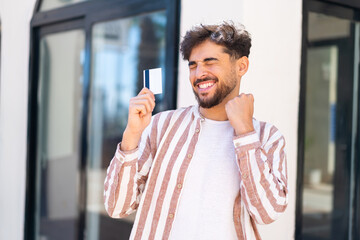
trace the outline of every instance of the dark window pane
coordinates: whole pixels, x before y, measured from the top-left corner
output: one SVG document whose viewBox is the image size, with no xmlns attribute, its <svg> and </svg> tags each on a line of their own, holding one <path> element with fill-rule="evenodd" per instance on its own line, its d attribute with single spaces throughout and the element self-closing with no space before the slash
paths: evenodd
<svg viewBox="0 0 360 240">
<path fill-rule="evenodd" d="M 351 21 L 316 13 L 309 12 L 308 43 L 306 64 L 306 101 L 305 124 L 303 198 L 302 206 L 303 210 L 302 216 L 303 218 L 302 239 L 348 239 L 350 220 L 350 210 L 349 206 L 353 198 L 351 185 L 354 184 L 352 177 L 353 160 L 352 155 L 352 137 L 354 133 L 352 129 L 353 84 L 354 80 L 354 30 L 357 25 Z"/>
<path fill-rule="evenodd" d="M 82 59 L 84 47 L 84 33 L 80 29 L 67 32 L 49 35 L 42 38 L 40 42 L 40 65 L 38 99 L 38 127 L 37 174 L 36 214 L 37 224 L 36 233 L 37 239 L 76 239 L 78 215 L 79 171 L 79 161 L 80 113 L 82 98 Z"/>
<path fill-rule="evenodd" d="M 337 78 L 336 73 L 330 70 L 337 70 L 338 49 L 335 45 L 326 47 L 321 47 L 308 50 L 308 57 L 307 94 L 306 99 L 307 103 L 305 141 L 305 171 L 303 199 L 303 213 L 305 218 L 304 227 L 304 232 L 318 229 L 317 234 L 322 232 L 321 236 L 330 239 L 331 214 L 333 207 L 333 179 L 335 160 L 335 140 L 336 102 L 336 88 Z"/>
</svg>

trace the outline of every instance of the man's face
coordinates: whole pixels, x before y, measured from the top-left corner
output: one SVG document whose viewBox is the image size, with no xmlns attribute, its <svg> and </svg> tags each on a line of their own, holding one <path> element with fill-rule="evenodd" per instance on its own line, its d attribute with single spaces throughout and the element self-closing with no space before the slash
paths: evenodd
<svg viewBox="0 0 360 240">
<path fill-rule="evenodd" d="M 200 107 L 205 108 L 211 108 L 221 103 L 224 99 L 230 95 L 235 95 L 232 97 L 238 96 L 238 90 L 237 86 L 238 82 L 236 70 L 236 60 L 231 59 L 230 55 L 224 52 L 224 47 L 216 44 L 210 41 L 206 41 L 193 48 L 191 52 L 189 59 L 190 80 L 195 95 Z"/>
</svg>

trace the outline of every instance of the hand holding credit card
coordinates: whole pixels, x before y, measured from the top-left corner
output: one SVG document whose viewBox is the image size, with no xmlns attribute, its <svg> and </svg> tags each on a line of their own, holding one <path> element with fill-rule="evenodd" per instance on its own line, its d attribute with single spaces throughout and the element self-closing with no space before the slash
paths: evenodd
<svg viewBox="0 0 360 240">
<path fill-rule="evenodd" d="M 153 94 L 162 94 L 162 73 L 161 68 L 156 68 L 154 69 L 147 69 L 143 71 L 144 87 L 148 88 L 149 90 L 153 92 Z"/>
</svg>

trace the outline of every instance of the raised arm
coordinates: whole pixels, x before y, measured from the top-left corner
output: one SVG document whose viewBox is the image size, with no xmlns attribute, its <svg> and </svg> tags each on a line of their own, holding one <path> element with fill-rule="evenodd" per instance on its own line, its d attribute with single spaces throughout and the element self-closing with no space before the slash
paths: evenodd
<svg viewBox="0 0 360 240">
<path fill-rule="evenodd" d="M 254 97 L 250 94 L 242 94 L 229 101 L 225 107 L 229 120 L 233 127 L 236 135 L 234 139 L 234 144 L 237 156 L 237 161 L 242 180 L 240 186 L 240 195 L 251 217 L 259 224 L 267 224 L 272 222 L 279 217 L 280 214 L 284 212 L 288 203 L 287 171 L 286 167 L 285 140 L 279 131 L 272 125 L 263 123 L 259 132 L 263 133 L 260 140 L 260 134 L 256 132 L 253 123 Z"/>
<path fill-rule="evenodd" d="M 129 107 L 128 123 L 123 135 L 122 142 L 118 144 L 115 154 L 107 170 L 107 174 L 104 185 L 104 201 L 105 209 L 111 217 L 118 218 L 127 216 L 137 209 L 146 181 L 150 168 L 153 157 L 151 144 L 152 126 L 151 122 L 152 112 L 155 106 L 155 98 L 152 92 L 146 88 L 143 88 L 138 95 L 130 100 Z"/>
</svg>

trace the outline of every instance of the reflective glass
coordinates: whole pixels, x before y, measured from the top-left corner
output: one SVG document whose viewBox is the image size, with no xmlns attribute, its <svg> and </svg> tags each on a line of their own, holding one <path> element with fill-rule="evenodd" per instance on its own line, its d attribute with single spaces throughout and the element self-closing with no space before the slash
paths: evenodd
<svg viewBox="0 0 360 240">
<path fill-rule="evenodd" d="M 38 10 L 42 11 L 46 11 L 50 10 L 67 6 L 73 4 L 88 1 L 96 1 L 94 0 L 43 0 L 41 3 L 40 9 Z"/>
<path fill-rule="evenodd" d="M 335 159 L 335 140 L 336 102 L 336 88 L 337 78 L 336 74 L 338 50 L 337 46 L 330 46 L 308 50 L 308 73 L 307 102 L 311 105 L 307 107 L 306 118 L 305 161 L 305 177 L 303 197 L 303 212 L 307 220 L 312 218 L 320 220 L 318 224 L 310 224 L 313 226 L 308 226 L 304 230 L 314 229 L 320 225 L 330 227 L 331 223 L 331 214 L 333 206 L 333 187 L 332 183 L 333 179 Z M 331 233 L 328 228 L 327 234 Z"/>
<path fill-rule="evenodd" d="M 44 240 L 49 239 L 77 239 L 79 181 L 80 131 L 82 100 L 83 95 L 82 90 L 84 39 L 84 32 L 80 30 L 75 30 L 66 32 L 48 35 L 42 38 L 40 42 L 39 84 L 38 93 L 37 173 L 36 214 L 36 239 Z"/>
<path fill-rule="evenodd" d="M 92 55 L 91 88 L 89 123 L 88 167 L 87 172 L 88 179 L 87 198 L 86 234 L 89 239 L 128 239 L 134 219 L 134 214 L 124 219 L 117 220 L 109 218 L 103 204 L 103 186 L 107 167 L 115 152 L 117 144 L 121 141 L 122 133 L 127 123 L 128 106 L 130 98 L 136 95 L 143 86 L 143 70 L 160 67 L 164 70 L 165 62 L 165 37 L 166 19 L 165 10 L 128 18 L 95 24 L 92 31 Z M 157 105 L 156 110 L 162 110 L 163 104 L 162 95 L 157 95 L 156 100 Z M 165 89 L 165 80 L 163 84 Z"/>
<path fill-rule="evenodd" d="M 353 91 L 351 87 L 356 76 L 354 69 L 355 54 L 354 33 L 356 24 L 350 21 L 316 13 L 309 12 L 308 43 L 306 64 L 306 99 L 304 153 L 304 162 L 303 215 L 302 239 L 347 239 L 351 222 L 349 215 L 350 210 L 349 205 L 352 198 L 352 159 L 351 155 L 352 149 L 351 141 L 352 135 L 352 117 Z"/>
</svg>

